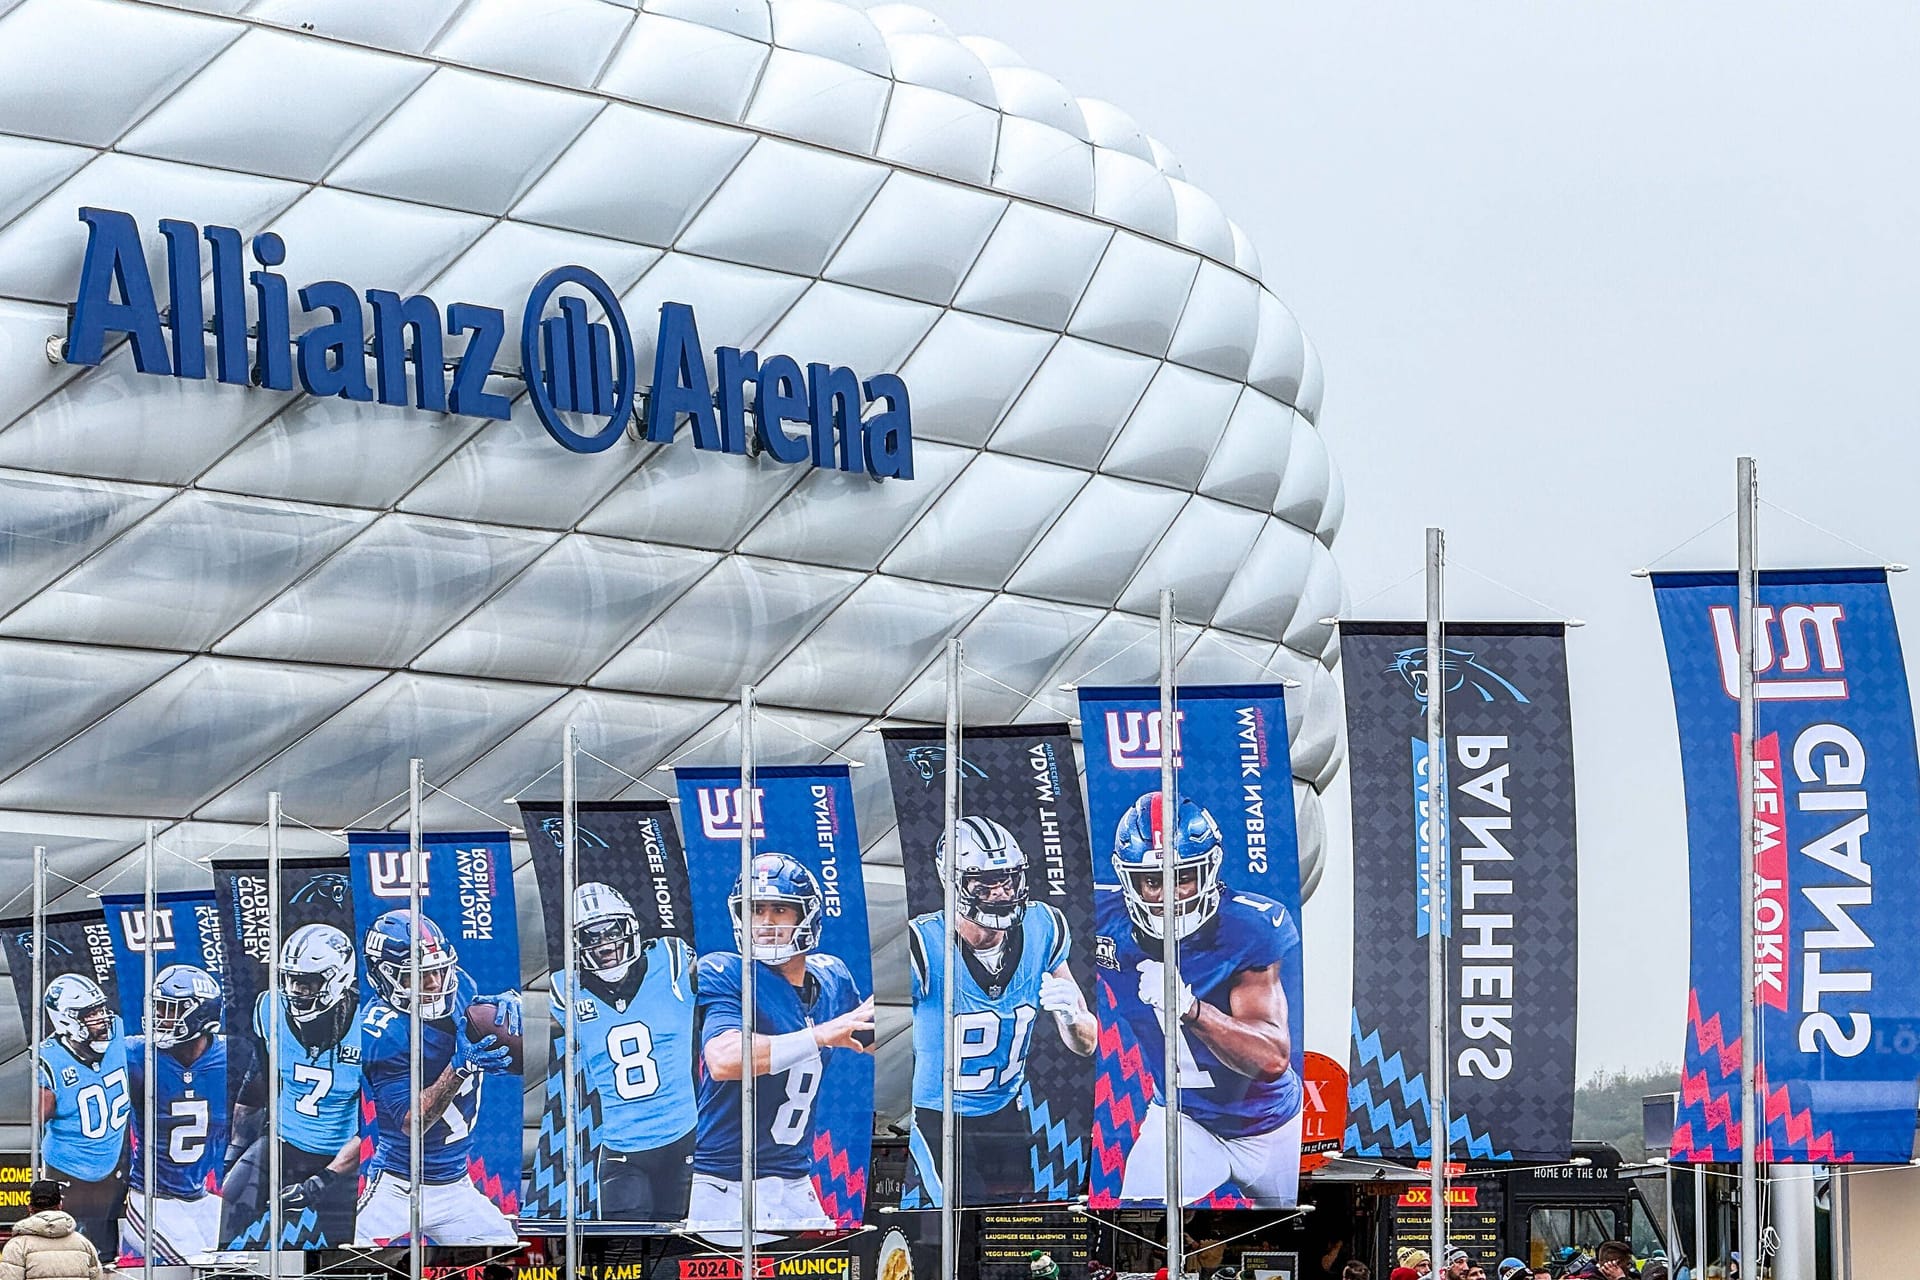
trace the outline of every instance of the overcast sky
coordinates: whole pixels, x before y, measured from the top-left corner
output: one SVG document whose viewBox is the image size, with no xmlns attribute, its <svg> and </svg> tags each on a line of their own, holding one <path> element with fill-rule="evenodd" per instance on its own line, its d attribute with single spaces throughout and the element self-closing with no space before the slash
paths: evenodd
<svg viewBox="0 0 1920 1280">
<path fill-rule="evenodd" d="M 1758 455 L 1763 498 L 1872 548 L 1873 558 L 1763 508 L 1762 562 L 1778 565 L 1920 559 L 1913 534 L 1920 455 L 1913 428 L 1920 335 L 1919 7 L 1904 4 L 1424 3 L 1114 0 L 924 0 L 958 33 L 996 36 L 1079 95 L 1111 100 L 1172 149 L 1258 245 L 1268 284 L 1302 317 L 1327 369 L 1323 425 L 1349 488 L 1348 521 L 1334 548 L 1356 603 L 1420 567 L 1424 526 L 1444 525 L 1456 560 L 1553 606 L 1545 611 L 1457 569 L 1449 581 L 1451 617 L 1581 617 L 1570 652 L 1579 766 L 1582 1072 L 1679 1060 L 1688 962 L 1684 820 L 1672 705 L 1648 585 L 1628 574 L 1732 510 L 1735 455 Z M 1307 910 L 1309 1046 L 1345 1059 L 1351 910 L 1345 781 L 1328 798 L 1334 845 L 1325 882 Z M 1661 567 L 1730 567 L 1730 522 Z M 1422 598 L 1413 582 L 1357 609 L 1359 616 L 1416 616 Z M 1912 653 L 1917 585 L 1910 574 L 1893 580 Z"/>
</svg>

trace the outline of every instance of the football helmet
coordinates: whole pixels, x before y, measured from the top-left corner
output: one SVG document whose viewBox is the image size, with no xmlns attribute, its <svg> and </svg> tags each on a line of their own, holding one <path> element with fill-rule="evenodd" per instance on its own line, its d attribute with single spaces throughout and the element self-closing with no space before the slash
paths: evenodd
<svg viewBox="0 0 1920 1280">
<path fill-rule="evenodd" d="M 204 969 L 189 964 L 174 964 L 162 969 L 156 977 L 152 1000 L 152 1041 L 157 1049 L 170 1049 L 219 1030 L 222 992 L 219 983 Z"/>
<path fill-rule="evenodd" d="M 574 939 L 578 967 L 609 983 L 618 983 L 626 977 L 639 955 L 640 933 L 638 917 L 628 899 L 612 886 L 598 882 L 586 882 L 576 886 L 573 897 Z"/>
<path fill-rule="evenodd" d="M 1176 879 L 1174 917 L 1176 937 L 1187 938 L 1217 913 L 1221 892 L 1219 878 L 1223 858 L 1221 834 L 1212 814 L 1183 796 L 1178 801 L 1173 847 Z M 1164 937 L 1165 914 L 1162 902 L 1146 898 L 1144 888 L 1150 884 L 1158 895 L 1163 872 L 1164 826 L 1160 792 L 1144 794 L 1131 805 L 1118 824 L 1112 858 L 1129 916 L 1137 929 L 1151 937 Z M 1198 877 L 1195 891 L 1186 895 L 1178 887 L 1191 871 Z"/>
<path fill-rule="evenodd" d="M 89 977 L 79 974 L 64 974 L 50 980 L 43 998 L 44 1006 L 54 1033 L 75 1048 L 85 1047 L 97 1056 L 103 1054 L 111 1045 L 116 1019 L 101 988 Z"/>
<path fill-rule="evenodd" d="M 1013 927 L 1020 919 L 1028 900 L 1027 857 L 1010 831 L 992 819 L 965 815 L 957 820 L 957 856 L 949 860 L 945 831 L 936 847 L 935 857 L 942 876 L 954 878 L 958 914 L 988 929 L 1003 930 Z"/>
<path fill-rule="evenodd" d="M 351 942 L 340 929 L 324 923 L 310 923 L 295 930 L 283 944 L 280 961 L 280 984 L 289 1017 L 296 1023 L 309 1023 L 334 1009 L 346 996 L 354 982 L 354 957 Z"/>
<path fill-rule="evenodd" d="M 414 919 L 411 910 L 403 908 L 388 912 L 377 918 L 368 930 L 363 945 L 369 978 L 377 994 L 393 1008 L 405 1014 L 412 1011 L 409 977 Z M 421 1018 L 440 1019 L 452 1015 L 457 981 L 457 953 L 439 926 L 423 915 L 419 922 L 418 944 L 420 971 Z"/>
<path fill-rule="evenodd" d="M 737 948 L 745 953 L 749 931 L 753 934 L 752 956 L 760 962 L 777 964 L 814 949 L 819 941 L 820 922 L 824 912 L 824 897 L 815 876 L 796 859 L 784 853 L 766 852 L 754 857 L 752 895 L 756 907 L 763 903 L 779 903 L 793 906 L 800 916 L 785 940 L 762 940 L 746 921 L 744 913 L 745 887 L 737 878 L 728 900 Z"/>
</svg>

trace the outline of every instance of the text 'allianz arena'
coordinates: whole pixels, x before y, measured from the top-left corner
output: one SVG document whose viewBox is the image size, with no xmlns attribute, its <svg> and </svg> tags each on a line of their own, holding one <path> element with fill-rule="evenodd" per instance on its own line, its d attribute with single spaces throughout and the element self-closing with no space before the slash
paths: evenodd
<svg viewBox="0 0 1920 1280">
<path fill-rule="evenodd" d="M 1116 107 L 1072 95 L 996 41 L 956 37 L 922 9 L 809 0 L 407 0 L 0 0 L 0 849 L 12 916 L 25 913 L 30 848 L 49 846 L 58 908 L 103 887 L 138 888 L 146 822 L 161 822 L 161 886 L 205 884 L 204 856 L 255 841 L 269 790 L 284 793 L 291 850 L 336 850 L 332 829 L 400 820 L 410 756 L 425 759 L 430 828 L 513 823 L 513 795 L 555 795 L 563 726 L 579 727 L 584 799 L 671 792 L 662 764 L 734 764 L 739 688 L 757 684 L 763 761 L 881 760 L 872 724 L 939 721 L 944 641 L 964 637 L 970 724 L 1071 717 L 1070 683 L 1153 681 L 1158 590 L 1177 591 L 1183 683 L 1287 679 L 1303 878 L 1311 891 L 1324 843 L 1318 796 L 1342 757 L 1333 629 L 1343 593 L 1331 551 L 1344 500 L 1318 425 L 1321 370 L 1293 315 L 1263 286 L 1254 247 L 1163 147 Z M 163 218 L 281 235 L 291 281 L 331 280 L 504 308 L 508 327 L 490 387 L 518 399 L 505 422 L 137 373 L 124 342 L 95 368 L 58 359 L 87 245 L 86 206 L 131 214 L 164 294 Z M 914 478 L 890 481 L 625 437 L 602 453 L 560 449 L 523 402 L 519 309 L 532 282 L 560 262 L 586 265 L 619 293 L 645 380 L 662 303 L 691 305 L 704 341 L 901 376 L 912 394 Z M 854 771 L 882 1003 L 879 1120 L 908 1111 L 903 890 L 884 767 Z M 3 1000 L 6 1118 L 20 1135 L 25 1037 Z M 521 848 L 523 956 L 543 956 L 538 897 Z"/>
</svg>

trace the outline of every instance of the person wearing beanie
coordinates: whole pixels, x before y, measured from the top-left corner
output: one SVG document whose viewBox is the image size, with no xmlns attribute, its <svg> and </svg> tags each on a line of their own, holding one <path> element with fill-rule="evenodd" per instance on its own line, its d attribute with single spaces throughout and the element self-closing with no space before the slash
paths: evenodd
<svg viewBox="0 0 1920 1280">
<path fill-rule="evenodd" d="M 1402 1248 L 1399 1254 L 1400 1265 L 1414 1271 L 1416 1278 L 1428 1275 L 1432 1269 L 1431 1258 L 1426 1251 L 1415 1248 Z"/>
<path fill-rule="evenodd" d="M 29 1185 L 29 1216 L 14 1224 L 12 1236 L 0 1251 L 0 1280 L 90 1280 L 102 1280 L 102 1266 L 94 1245 L 76 1229 L 75 1219 L 62 1209 L 62 1185 L 51 1179 L 37 1179 Z"/>
<path fill-rule="evenodd" d="M 1444 1274 L 1448 1280 L 1465 1280 L 1472 1265 L 1470 1255 L 1462 1248 L 1454 1247 L 1445 1256 L 1445 1269 Z"/>
<path fill-rule="evenodd" d="M 1531 1273 L 1527 1263 L 1515 1257 L 1506 1257 L 1499 1262 L 1496 1272 L 1496 1280 L 1530 1280 Z"/>
<path fill-rule="evenodd" d="M 1391 1271 L 1389 1280 L 1419 1280 L 1419 1274 L 1413 1268 L 1406 1266 L 1398 1266 Z"/>
<path fill-rule="evenodd" d="M 1045 1251 L 1033 1250 L 1030 1254 L 1029 1268 L 1031 1280 L 1058 1280 L 1060 1273 L 1059 1265 Z"/>
</svg>

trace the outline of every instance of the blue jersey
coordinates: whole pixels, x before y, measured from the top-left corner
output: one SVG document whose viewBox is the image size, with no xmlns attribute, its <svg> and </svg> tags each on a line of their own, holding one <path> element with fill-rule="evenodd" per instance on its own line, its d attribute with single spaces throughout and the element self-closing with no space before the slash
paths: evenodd
<svg viewBox="0 0 1920 1280">
<path fill-rule="evenodd" d="M 409 1061 L 410 1017 L 377 997 L 366 1005 L 361 1014 L 362 1069 L 365 1089 L 375 1106 L 375 1148 L 369 1172 L 389 1172 L 403 1179 L 410 1177 L 410 1142 L 405 1123 L 411 1104 Z M 484 1075 L 476 1073 L 465 1076 L 443 1113 L 423 1133 L 423 1182 L 441 1184 L 467 1179 L 474 1123 L 479 1109 Z M 452 1061 L 455 1035 L 466 1035 L 464 1011 L 477 995 L 477 987 L 462 969 L 457 976 L 453 1017 L 421 1021 L 422 1088 L 432 1087 Z"/>
<path fill-rule="evenodd" d="M 44 1162 L 61 1173 L 89 1182 L 108 1178 L 120 1164 L 129 1121 L 130 1091 L 125 1043 L 120 1033 L 120 1020 L 115 1016 L 109 1045 L 98 1063 L 90 1064 L 81 1058 L 58 1036 L 50 1037 L 41 1045 L 40 1086 L 52 1093 L 54 1106 L 44 1128 L 42 1148 Z"/>
<path fill-rule="evenodd" d="M 155 1119 L 159 1135 L 154 1147 L 157 1194 L 171 1199 L 196 1200 L 216 1184 L 223 1167 L 228 1135 L 227 1049 L 225 1035 L 211 1035 L 207 1048 L 192 1063 L 184 1064 L 168 1050 L 155 1052 Z M 146 1087 L 145 1035 L 127 1040 L 127 1059 L 132 1088 L 135 1153 L 128 1185 L 132 1191 L 144 1191 L 145 1158 L 143 1149 Z"/>
<path fill-rule="evenodd" d="M 256 1000 L 253 1028 L 261 1040 L 263 1059 L 271 1031 L 269 1017 L 278 1021 L 280 1039 L 277 1117 L 280 1139 L 302 1151 L 331 1157 L 360 1132 L 361 1030 L 357 1016 L 337 1044 L 314 1050 L 301 1042 L 285 1011 L 285 1000 L 264 992 Z"/>
<path fill-rule="evenodd" d="M 760 1076 L 756 1081 L 757 1176 L 795 1178 L 811 1174 L 812 1112 L 825 1070 L 834 1054 L 852 1051 L 826 1049 L 817 1063 L 800 1065 L 779 1076 Z M 778 1035 L 805 1029 L 856 1009 L 863 1001 L 844 962 L 832 955 L 812 954 L 805 959 L 807 985 L 795 988 L 775 967 L 760 965 L 755 983 L 757 1034 Z M 741 1178 L 741 1093 L 739 1081 L 717 1081 L 704 1069 L 700 1072 L 695 1171 L 734 1182 Z M 741 956 L 724 952 L 703 956 L 698 963 L 698 1043 L 703 1047 L 721 1033 L 741 1030 Z"/>
<path fill-rule="evenodd" d="M 683 939 L 670 936 L 646 940 L 636 962 L 645 972 L 631 998 L 613 1002 L 595 993 L 591 978 L 584 983 L 573 1010 L 575 1068 L 589 1096 L 598 1098 L 599 1125 L 594 1145 L 621 1152 L 641 1152 L 673 1143 L 693 1129 L 696 1119 L 693 1052 L 694 992 L 693 951 Z M 567 975 L 554 974 L 552 999 L 554 1026 L 565 1027 L 568 998 Z"/>
<path fill-rule="evenodd" d="M 1067 962 L 1071 933 L 1060 911 L 1042 902 L 1027 906 L 1015 928 L 1007 930 L 999 970 L 989 971 L 966 944 L 956 941 L 962 976 L 954 992 L 955 1025 L 959 1029 L 953 1102 L 957 1115 L 974 1116 L 998 1112 L 1018 1098 L 1025 1084 L 1027 1055 L 1040 1015 L 1039 993 L 1042 977 Z M 944 1042 L 944 924 L 938 911 L 912 920 L 908 940 L 912 974 L 914 1067 L 913 1102 L 917 1107 L 941 1107 Z"/>
<path fill-rule="evenodd" d="M 1198 1000 L 1226 1011 L 1234 978 L 1244 972 L 1278 965 L 1276 981 L 1296 963 L 1302 939 L 1286 907 L 1262 895 L 1221 888 L 1222 898 L 1214 918 L 1179 943 L 1179 972 Z M 1226 1065 L 1189 1029 L 1181 1035 L 1181 1112 L 1221 1137 L 1242 1137 L 1272 1132 L 1301 1113 L 1303 1088 L 1293 1062 L 1277 1081 L 1254 1080 Z M 1117 1002 L 1117 1013 L 1141 1047 L 1144 1063 L 1157 1079 L 1163 1068 L 1165 1045 L 1158 1013 L 1139 998 L 1142 964 L 1152 964 L 1149 973 L 1157 973 L 1160 952 L 1157 938 L 1144 948 L 1133 927 L 1119 887 L 1103 887 L 1095 895 L 1102 977 Z"/>
</svg>

